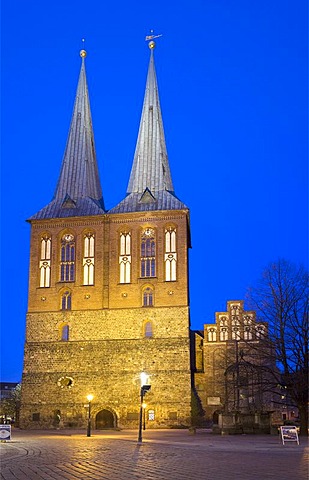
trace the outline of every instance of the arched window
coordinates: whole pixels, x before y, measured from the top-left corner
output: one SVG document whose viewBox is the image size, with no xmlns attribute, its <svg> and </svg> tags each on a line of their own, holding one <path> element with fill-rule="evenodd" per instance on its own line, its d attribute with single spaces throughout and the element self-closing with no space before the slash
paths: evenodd
<svg viewBox="0 0 309 480">
<path fill-rule="evenodd" d="M 94 234 L 90 232 L 84 235 L 84 241 L 83 264 L 83 285 L 94 285 L 94 256 L 95 238 Z"/>
<path fill-rule="evenodd" d="M 232 330 L 232 339 L 235 340 L 239 340 L 240 338 L 240 329 L 237 327 L 233 327 Z"/>
<path fill-rule="evenodd" d="M 146 307 L 153 306 L 153 289 L 149 287 L 148 287 L 143 290 L 143 306 L 148 306 Z"/>
<path fill-rule="evenodd" d="M 67 325 L 63 325 L 61 331 L 61 340 L 64 341 L 68 341 L 69 339 L 69 325 L 65 324 Z"/>
<path fill-rule="evenodd" d="M 130 283 L 131 279 L 131 232 L 121 232 L 120 235 L 119 263 L 120 269 L 120 283 Z"/>
<path fill-rule="evenodd" d="M 70 291 L 66 291 L 62 294 L 61 301 L 61 309 L 64 310 L 71 310 L 71 306 L 72 300 L 71 292 Z"/>
<path fill-rule="evenodd" d="M 220 341 L 227 341 L 228 339 L 228 332 L 227 328 L 223 327 L 221 328 L 220 329 Z"/>
<path fill-rule="evenodd" d="M 70 282 L 74 281 L 75 275 L 75 240 L 73 234 L 64 234 L 61 240 L 61 244 L 60 267 L 60 280 L 64 282 Z"/>
<path fill-rule="evenodd" d="M 149 321 L 148 320 L 145 324 L 144 329 L 144 336 L 147 337 L 151 337 L 153 336 L 153 332 L 152 323 Z"/>
<path fill-rule="evenodd" d="M 208 329 L 208 341 L 216 341 L 216 330 L 215 328 L 212 328 Z"/>
<path fill-rule="evenodd" d="M 256 338 L 263 338 L 265 335 L 265 326 L 260 324 L 256 326 Z"/>
<path fill-rule="evenodd" d="M 253 336 L 252 333 L 251 327 L 247 326 L 245 326 L 244 331 L 244 340 L 251 340 Z"/>
<path fill-rule="evenodd" d="M 142 234 L 141 239 L 141 277 L 145 278 L 146 277 L 155 277 L 156 273 L 156 250 L 155 233 L 152 228 L 146 228 Z"/>
<path fill-rule="evenodd" d="M 50 287 L 51 262 L 51 237 L 47 234 L 41 237 L 39 270 L 40 268 L 40 287 Z"/>
<path fill-rule="evenodd" d="M 176 281 L 176 270 L 177 262 L 176 239 L 176 228 L 172 227 L 168 227 L 170 228 L 165 229 L 165 254 L 164 258 L 165 264 L 165 281 Z"/>
</svg>

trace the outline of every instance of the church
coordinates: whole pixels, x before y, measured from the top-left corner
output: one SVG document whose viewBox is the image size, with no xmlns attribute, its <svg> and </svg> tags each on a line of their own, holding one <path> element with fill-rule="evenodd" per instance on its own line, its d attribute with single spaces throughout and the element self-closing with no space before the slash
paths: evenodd
<svg viewBox="0 0 309 480">
<path fill-rule="evenodd" d="M 20 419 L 21 428 L 85 427 L 87 421 L 88 409 L 87 396 L 91 394 L 91 424 L 93 428 L 137 428 L 139 418 L 141 385 L 151 386 L 144 399 L 147 428 L 189 426 L 191 422 L 192 367 L 191 362 L 188 272 L 188 251 L 190 247 L 189 208 L 175 195 L 165 141 L 154 59 L 154 40 L 149 43 L 150 57 L 138 137 L 126 194 L 120 203 L 107 211 L 104 204 L 97 162 L 86 74 L 86 52 L 81 50 L 81 66 L 72 117 L 58 182 L 51 202 L 27 220 L 31 226 L 28 307 L 27 311 Z"/>
<path fill-rule="evenodd" d="M 147 428 L 181 428 L 196 425 L 216 424 L 223 411 L 229 421 L 230 412 L 244 413 L 256 425 L 258 412 L 274 410 L 272 397 L 261 389 L 261 372 L 267 368 L 267 355 L 261 356 L 263 340 L 267 334 L 267 325 L 257 321 L 254 311 L 246 311 L 242 300 L 227 301 L 227 311 L 215 313 L 215 323 L 205 325 L 202 331 L 190 330 L 189 273 L 190 225 L 189 208 L 175 193 L 166 147 L 154 59 L 155 42 L 150 38 L 150 56 L 138 136 L 126 193 L 122 201 L 109 210 L 105 209 L 97 162 L 85 66 L 86 50 L 80 51 L 81 65 L 71 122 L 59 177 L 51 202 L 30 218 L 31 231 L 28 302 L 20 414 L 20 428 L 83 428 L 87 425 L 98 430 L 108 428 L 138 428 L 143 411 L 143 421 Z M 239 425 L 238 419 L 233 417 L 231 423 L 233 428 Z"/>
</svg>

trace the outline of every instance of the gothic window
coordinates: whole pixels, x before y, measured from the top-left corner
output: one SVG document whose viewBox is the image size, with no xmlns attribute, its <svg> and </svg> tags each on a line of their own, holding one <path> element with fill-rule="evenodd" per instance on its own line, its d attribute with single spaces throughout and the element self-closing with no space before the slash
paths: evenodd
<svg viewBox="0 0 309 480">
<path fill-rule="evenodd" d="M 50 287 L 51 260 L 51 238 L 48 234 L 41 237 L 40 262 L 39 261 L 40 276 L 40 287 Z"/>
<path fill-rule="evenodd" d="M 257 325 L 256 328 L 256 338 L 260 338 L 264 337 L 265 333 L 265 326 L 263 325 Z"/>
<path fill-rule="evenodd" d="M 170 228 L 165 229 L 165 254 L 164 258 L 165 264 L 165 281 L 175 281 L 176 279 L 177 252 L 176 251 L 176 228 L 172 227 L 168 227 Z"/>
<path fill-rule="evenodd" d="M 220 322 L 220 326 L 227 326 L 227 317 L 225 316 L 221 316 L 223 317 L 220 317 L 219 324 Z"/>
<path fill-rule="evenodd" d="M 222 327 L 221 329 L 220 327 L 220 341 L 227 341 L 228 339 L 228 332 L 227 328 Z"/>
<path fill-rule="evenodd" d="M 131 232 L 121 232 L 120 235 L 120 252 L 119 256 L 120 274 L 120 283 L 130 283 L 131 279 Z"/>
<path fill-rule="evenodd" d="M 155 233 L 152 228 L 146 228 L 142 234 L 141 239 L 141 278 L 151 277 L 155 277 L 156 273 L 156 250 Z"/>
<path fill-rule="evenodd" d="M 90 232 L 84 235 L 84 241 L 83 264 L 83 285 L 94 285 L 94 254 L 95 238 L 94 234 Z"/>
<path fill-rule="evenodd" d="M 148 287 L 143 290 L 143 306 L 148 306 L 146 307 L 153 306 L 153 289 L 149 287 Z"/>
<path fill-rule="evenodd" d="M 63 325 L 61 331 L 61 340 L 64 341 L 68 341 L 69 339 L 69 325 L 65 324 L 67 325 Z"/>
<path fill-rule="evenodd" d="M 61 244 L 60 267 L 60 280 L 64 282 L 70 282 L 74 281 L 75 273 L 75 240 L 73 234 L 64 234 L 61 240 Z"/>
<path fill-rule="evenodd" d="M 252 319 L 250 315 L 244 315 L 243 320 L 244 318 L 244 325 L 251 325 L 252 323 Z"/>
<path fill-rule="evenodd" d="M 251 340 L 252 338 L 252 331 L 250 326 L 245 326 L 244 329 L 244 340 Z"/>
<path fill-rule="evenodd" d="M 235 340 L 239 340 L 240 338 L 240 331 L 238 327 L 233 327 L 232 330 L 232 339 Z"/>
<path fill-rule="evenodd" d="M 61 310 L 71 310 L 72 298 L 71 293 L 70 291 L 66 291 L 62 294 L 61 301 Z"/>
<path fill-rule="evenodd" d="M 145 324 L 144 329 L 144 336 L 147 337 L 152 337 L 153 335 L 152 323 L 149 321 L 148 320 Z"/>
<path fill-rule="evenodd" d="M 208 340 L 209 342 L 214 341 L 216 341 L 216 330 L 215 328 L 212 328 L 208 329 Z"/>
</svg>

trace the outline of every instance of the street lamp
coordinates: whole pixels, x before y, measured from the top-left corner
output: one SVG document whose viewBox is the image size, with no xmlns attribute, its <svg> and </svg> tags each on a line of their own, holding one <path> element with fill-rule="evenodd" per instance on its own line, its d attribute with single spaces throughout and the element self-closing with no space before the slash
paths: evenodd
<svg viewBox="0 0 309 480">
<path fill-rule="evenodd" d="M 93 395 L 89 394 L 88 396 L 87 394 L 88 406 L 88 413 L 87 430 L 87 437 L 90 437 L 91 435 L 91 402 L 93 399 Z"/>
<path fill-rule="evenodd" d="M 141 383 L 140 397 L 141 401 L 140 405 L 139 426 L 138 443 L 142 443 L 142 437 L 143 417 L 143 410 L 145 415 L 145 410 L 143 407 L 144 402 L 143 401 L 145 393 L 150 390 L 151 386 L 146 383 L 148 381 L 148 377 L 146 373 L 144 372 L 143 371 L 140 375 Z"/>
</svg>

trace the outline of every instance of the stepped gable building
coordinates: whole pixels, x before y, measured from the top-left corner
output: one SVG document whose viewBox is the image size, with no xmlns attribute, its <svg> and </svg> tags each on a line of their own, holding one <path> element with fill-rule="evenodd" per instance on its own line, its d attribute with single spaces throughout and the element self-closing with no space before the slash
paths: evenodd
<svg viewBox="0 0 309 480">
<path fill-rule="evenodd" d="M 85 69 L 86 51 L 81 51 L 81 67 L 70 129 L 58 183 L 52 201 L 29 219 L 31 234 L 28 305 L 23 369 L 20 426 L 24 428 L 80 427 L 86 425 L 88 413 L 86 395 L 92 394 L 91 422 L 93 428 L 120 427 L 136 427 L 138 420 L 141 371 L 147 374 L 151 389 L 147 395 L 146 419 L 147 428 L 186 425 L 190 425 L 191 405 L 190 331 L 188 283 L 188 250 L 190 246 L 189 209 L 175 194 L 166 149 L 154 60 L 154 42 L 150 42 L 150 60 L 140 125 L 134 158 L 126 196 L 121 202 L 109 211 L 105 210 L 98 170 Z"/>
<path fill-rule="evenodd" d="M 227 312 L 215 312 L 215 324 L 204 324 L 204 332 L 194 332 L 195 354 L 195 386 L 205 414 L 204 419 L 209 422 L 216 421 L 219 412 L 234 412 L 243 413 L 272 411 L 276 409 L 273 402 L 275 395 L 270 393 L 269 386 L 273 384 L 268 370 L 274 370 L 275 366 L 269 363 L 273 361 L 269 353 L 268 328 L 267 323 L 256 320 L 256 311 L 245 311 L 243 301 L 236 300 L 227 302 Z"/>
</svg>

